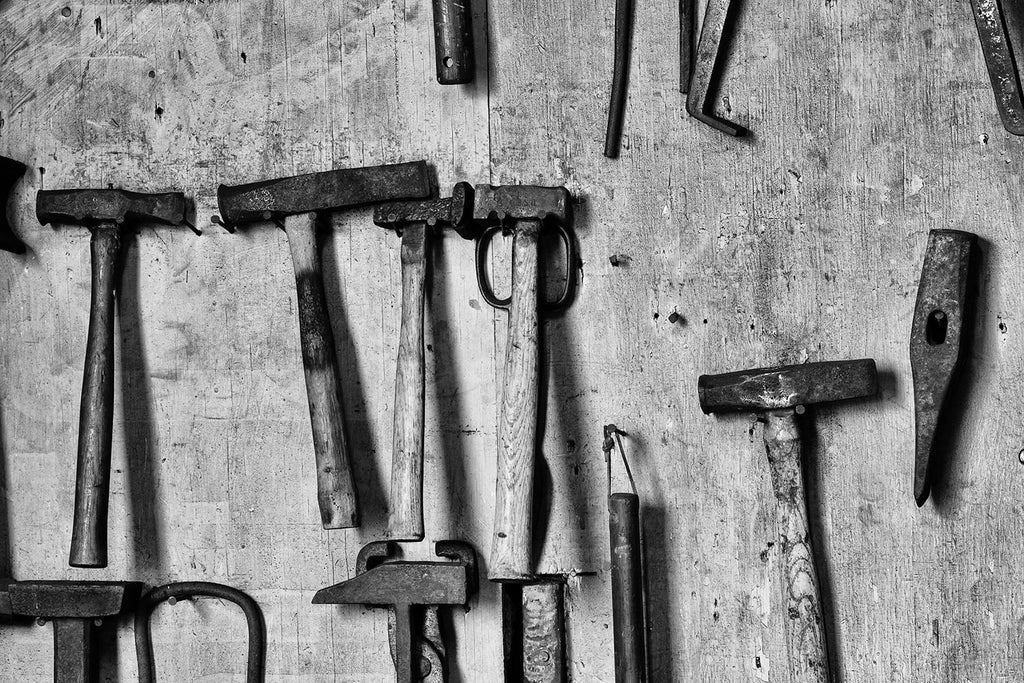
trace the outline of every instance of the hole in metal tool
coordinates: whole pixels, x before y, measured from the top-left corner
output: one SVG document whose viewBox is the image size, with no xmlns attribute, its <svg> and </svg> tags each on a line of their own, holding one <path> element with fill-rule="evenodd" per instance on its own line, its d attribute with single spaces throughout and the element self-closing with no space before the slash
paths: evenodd
<svg viewBox="0 0 1024 683">
<path fill-rule="evenodd" d="M 948 318 L 944 312 L 940 310 L 936 310 L 929 313 L 926 323 L 926 340 L 929 345 L 934 346 L 944 344 L 946 340 L 948 324 Z"/>
<path fill-rule="evenodd" d="M 443 58 L 443 63 L 445 67 L 450 68 L 453 66 L 454 61 L 451 57 L 447 56 Z"/>
</svg>

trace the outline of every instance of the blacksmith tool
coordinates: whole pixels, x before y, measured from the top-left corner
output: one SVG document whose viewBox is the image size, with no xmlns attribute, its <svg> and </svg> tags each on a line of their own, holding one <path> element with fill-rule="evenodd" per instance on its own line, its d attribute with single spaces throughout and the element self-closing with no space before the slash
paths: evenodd
<svg viewBox="0 0 1024 683">
<path fill-rule="evenodd" d="M 332 327 L 328 316 L 316 232 L 319 215 L 387 201 L 430 197 L 431 185 L 426 162 L 419 162 L 331 171 L 229 187 L 222 184 L 217 191 L 222 220 L 227 227 L 271 220 L 283 225 L 291 251 L 297 286 L 298 314 L 302 353 L 317 470 L 318 501 L 324 529 L 357 527 L 359 519 L 351 462 L 344 430 L 340 386 Z"/>
<path fill-rule="evenodd" d="M 469 209 L 462 222 L 477 229 L 476 261 L 477 277 L 482 297 L 489 305 L 510 311 L 498 430 L 498 471 L 496 491 L 496 510 L 488 576 L 491 581 L 528 581 L 532 576 L 532 515 L 539 390 L 539 310 L 552 311 L 568 306 L 572 299 L 575 285 L 576 249 L 570 229 L 572 218 L 572 197 L 565 187 L 476 185 L 470 194 Z M 566 249 L 566 281 L 560 297 L 552 302 L 541 302 L 538 295 L 540 237 L 545 231 L 559 235 Z M 513 235 L 511 297 L 500 299 L 493 293 L 487 273 L 488 242 L 498 232 Z"/>
<path fill-rule="evenodd" d="M 686 107 L 689 114 L 694 118 L 728 135 L 740 137 L 746 134 L 746 129 L 711 112 L 709 94 L 716 85 L 724 51 L 723 45 L 732 21 L 733 0 L 708 0 L 704 21 L 702 26 L 691 78 L 689 84 L 689 90 Z"/>
<path fill-rule="evenodd" d="M 471 19 L 471 11 L 470 0 L 433 0 L 436 70 L 438 83 L 445 85 L 466 84 L 473 80 L 475 65 Z"/>
<path fill-rule="evenodd" d="M 689 91 L 693 67 L 694 44 L 697 4 L 697 0 L 679 0 L 679 31 L 680 35 L 679 58 L 679 92 L 686 95 Z"/>
<path fill-rule="evenodd" d="M 644 683 L 647 679 L 645 639 L 646 632 L 644 588 L 642 561 L 643 548 L 640 527 L 640 504 L 632 474 L 621 441 L 624 433 L 613 424 L 604 426 L 604 451 L 607 469 L 609 514 L 615 675 L 617 683 Z M 632 491 L 612 493 L 612 451 L 617 447 Z"/>
<path fill-rule="evenodd" d="M 627 99 L 634 7 L 634 0 L 616 0 L 615 7 L 614 42 L 614 62 L 612 83 L 605 142 L 604 155 L 608 158 L 617 158 L 619 155 L 623 123 Z"/>
<path fill-rule="evenodd" d="M 99 680 L 95 670 L 98 659 L 94 658 L 93 628 L 104 618 L 115 617 L 131 610 L 140 593 L 141 583 L 131 582 L 28 581 L 0 582 L 0 615 L 52 621 L 54 637 L 54 683 L 91 683 Z"/>
<path fill-rule="evenodd" d="M 418 541 L 424 538 L 423 506 L 422 502 L 424 446 L 424 351 L 423 314 L 429 252 L 433 235 L 445 227 L 458 229 L 468 239 L 474 235 L 462 229 L 461 218 L 466 212 L 471 187 L 461 182 L 455 189 L 451 198 L 391 203 L 376 206 L 373 221 L 379 226 L 394 230 L 401 235 L 402 311 L 395 385 L 395 398 L 391 479 L 391 499 L 387 537 L 396 541 Z"/>
<path fill-rule="evenodd" d="M 440 541 L 435 544 L 435 555 L 452 561 L 444 562 L 404 561 L 393 559 L 395 544 L 385 541 L 369 543 L 361 549 L 357 559 L 356 577 L 316 592 L 312 604 L 360 604 L 392 608 L 393 628 L 389 622 L 392 655 L 398 683 L 409 683 L 421 681 L 440 682 L 446 680 L 447 663 L 435 608 L 441 605 L 467 605 L 477 588 L 476 555 L 471 545 L 457 541 Z"/>
<path fill-rule="evenodd" d="M 916 450 L 914 477 L 914 496 L 919 507 L 927 500 L 936 472 L 935 460 L 943 447 L 935 438 L 940 424 L 948 419 L 945 409 L 950 389 L 964 360 L 963 353 L 965 334 L 971 327 L 973 296 L 977 287 L 976 254 L 977 235 L 955 230 L 932 230 L 929 234 L 927 250 L 922 270 L 910 340 L 910 354 L 915 394 Z"/>
<path fill-rule="evenodd" d="M 985 59 L 1000 116 L 1007 131 L 1015 135 L 1024 135 L 1024 101 L 1017 58 L 1024 53 L 1024 25 L 1024 9 L 1018 1 L 1004 2 L 1000 0 L 971 0 L 981 46 Z"/>
<path fill-rule="evenodd" d="M 248 649 L 246 679 L 247 683 L 261 683 L 264 678 L 266 643 L 265 626 L 262 613 L 256 601 L 241 591 L 225 585 L 200 581 L 167 584 L 153 589 L 141 598 L 135 612 L 135 637 L 140 683 L 155 683 L 156 675 L 150 621 L 152 614 L 158 605 L 165 601 L 172 605 L 179 600 L 206 597 L 222 600 L 236 604 L 242 611 L 246 619 L 248 635 Z"/>
<path fill-rule="evenodd" d="M 19 179 L 24 175 L 26 168 L 24 164 L 9 158 L 0 156 L 0 249 L 19 254 L 26 252 L 26 246 L 13 230 L 7 216 L 7 207 L 11 191 Z"/>
<path fill-rule="evenodd" d="M 821 683 L 830 683 L 829 663 L 821 600 L 808 520 L 802 448 L 797 419 L 807 405 L 875 396 L 877 392 L 877 375 L 874 360 L 861 360 L 813 363 L 701 376 L 698 381 L 699 402 L 703 412 L 750 411 L 761 413 L 765 422 L 764 437 L 777 504 L 777 526 L 784 569 L 784 592 L 787 602 L 786 636 L 793 680 Z"/>
<path fill-rule="evenodd" d="M 69 565 L 77 567 L 105 567 L 107 563 L 107 522 L 113 417 L 114 343 L 114 301 L 118 287 L 118 273 L 123 230 L 144 223 L 186 225 L 186 202 L 182 193 L 143 194 L 114 189 L 99 190 L 81 189 L 77 190 L 38 191 L 35 211 L 41 224 L 82 225 L 90 229 L 92 270 L 91 303 L 80 414 L 74 520 Z"/>
</svg>

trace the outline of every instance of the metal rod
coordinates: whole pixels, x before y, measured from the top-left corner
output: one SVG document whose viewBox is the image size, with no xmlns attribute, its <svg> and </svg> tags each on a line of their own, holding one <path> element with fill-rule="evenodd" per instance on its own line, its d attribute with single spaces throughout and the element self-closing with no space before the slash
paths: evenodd
<svg viewBox="0 0 1024 683">
<path fill-rule="evenodd" d="M 630 54 L 634 4 L 634 0 L 616 0 L 614 39 L 614 66 L 605 142 L 604 157 L 616 159 L 619 155 L 627 97 L 630 63 Z"/>
</svg>

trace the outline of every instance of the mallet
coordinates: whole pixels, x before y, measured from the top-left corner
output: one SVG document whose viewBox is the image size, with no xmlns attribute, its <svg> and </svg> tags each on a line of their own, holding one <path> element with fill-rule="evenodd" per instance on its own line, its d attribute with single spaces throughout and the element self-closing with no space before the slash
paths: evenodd
<svg viewBox="0 0 1024 683">
<path fill-rule="evenodd" d="M 822 683 L 831 681 L 819 586 L 811 543 L 802 459 L 802 448 L 796 417 L 806 405 L 867 397 L 877 394 L 877 374 L 874 360 L 824 362 L 750 370 L 717 375 L 702 375 L 698 381 L 699 403 L 705 413 L 753 411 L 763 414 L 765 424 L 763 436 L 771 469 L 773 487 L 777 502 L 777 529 L 785 574 L 784 585 L 787 602 L 786 637 L 794 680 Z"/>
<path fill-rule="evenodd" d="M 282 222 L 288 238 L 297 285 L 298 315 L 304 370 L 317 470 L 318 500 L 323 527 L 327 529 L 357 527 L 359 518 L 351 464 L 344 431 L 340 385 L 332 329 L 328 314 L 316 237 L 317 215 L 389 201 L 430 197 L 431 185 L 426 162 L 418 162 L 351 169 L 343 169 L 235 186 L 220 185 L 218 192 L 221 219 L 227 227 L 271 220 Z"/>
<path fill-rule="evenodd" d="M 9 158 L 0 156 L 0 249 L 19 254 L 26 252 L 25 245 L 13 230 L 7 218 L 7 205 L 11 190 L 25 172 L 26 168 L 24 164 Z"/>
<path fill-rule="evenodd" d="M 185 197 L 180 193 L 143 194 L 114 189 L 99 190 L 82 189 L 37 192 L 36 215 L 41 224 L 80 225 L 88 227 L 91 232 L 92 283 L 90 313 L 80 414 L 74 519 L 69 565 L 77 567 L 105 567 L 107 563 L 107 522 L 113 417 L 114 341 L 114 300 L 117 287 L 117 271 L 121 247 L 121 232 L 130 226 L 145 223 L 180 225 L 185 223 Z"/>
</svg>

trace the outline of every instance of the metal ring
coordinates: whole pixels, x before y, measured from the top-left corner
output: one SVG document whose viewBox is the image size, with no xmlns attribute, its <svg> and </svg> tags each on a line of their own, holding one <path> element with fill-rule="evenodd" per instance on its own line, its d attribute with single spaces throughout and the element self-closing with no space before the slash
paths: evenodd
<svg viewBox="0 0 1024 683">
<path fill-rule="evenodd" d="M 491 307 L 508 310 L 511 304 L 511 295 L 503 299 L 496 298 L 486 273 L 487 271 L 486 265 L 487 245 L 494 234 L 504 230 L 503 225 L 496 225 L 483 229 L 476 241 L 476 274 L 478 287 L 482 297 Z"/>
<path fill-rule="evenodd" d="M 508 310 L 511 304 L 511 296 L 499 299 L 495 294 L 488 278 L 486 265 L 487 247 L 494 234 L 504 230 L 503 225 L 489 226 L 481 232 L 476 241 L 476 271 L 477 283 L 482 297 L 491 307 Z M 554 301 L 544 301 L 539 304 L 540 311 L 552 311 L 564 308 L 571 302 L 575 291 L 575 277 L 576 247 L 572 236 L 566 226 L 557 222 L 554 227 L 565 247 L 566 255 L 565 267 L 566 279 L 562 294 Z"/>
<path fill-rule="evenodd" d="M 226 600 L 239 606 L 243 612 L 248 626 L 248 653 L 246 683 L 259 683 L 263 682 L 266 645 L 265 629 L 262 614 L 258 605 L 251 597 L 232 587 L 214 583 L 197 581 L 173 583 L 155 588 L 140 599 L 136 612 L 135 623 L 136 650 L 140 683 L 155 683 L 156 677 L 150 623 L 151 614 L 159 604 L 171 598 L 211 597 Z"/>
</svg>

